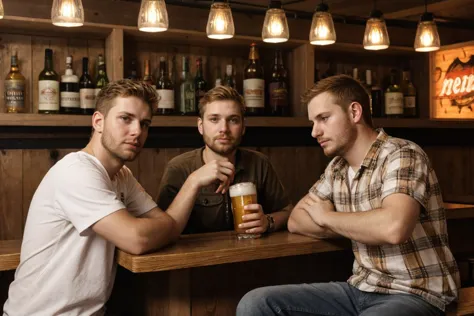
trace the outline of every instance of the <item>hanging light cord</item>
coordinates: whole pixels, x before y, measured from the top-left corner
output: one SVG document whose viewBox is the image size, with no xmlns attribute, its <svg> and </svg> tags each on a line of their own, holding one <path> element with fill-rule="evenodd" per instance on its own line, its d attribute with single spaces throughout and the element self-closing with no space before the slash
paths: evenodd
<svg viewBox="0 0 474 316">
<path fill-rule="evenodd" d="M 427 5 L 428 1 L 426 0 L 425 1 L 425 14 L 427 11 Z"/>
</svg>

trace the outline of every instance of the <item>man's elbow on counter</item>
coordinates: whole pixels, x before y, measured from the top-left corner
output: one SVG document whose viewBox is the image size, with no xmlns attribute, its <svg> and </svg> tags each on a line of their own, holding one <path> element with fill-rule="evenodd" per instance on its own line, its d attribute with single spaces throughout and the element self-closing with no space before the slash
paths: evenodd
<svg viewBox="0 0 474 316">
<path fill-rule="evenodd" d="M 292 233 L 299 233 L 298 228 L 297 222 L 291 217 L 291 214 L 290 216 L 287 223 L 287 227 L 289 232 Z"/>
</svg>

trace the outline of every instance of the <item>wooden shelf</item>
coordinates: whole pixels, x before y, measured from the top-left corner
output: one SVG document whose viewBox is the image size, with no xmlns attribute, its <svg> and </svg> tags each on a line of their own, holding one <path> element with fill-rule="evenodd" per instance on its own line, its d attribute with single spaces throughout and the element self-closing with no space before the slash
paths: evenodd
<svg viewBox="0 0 474 316">
<path fill-rule="evenodd" d="M 60 27 L 53 25 L 50 19 L 29 18 L 13 16 L 6 16 L 0 20 L 0 28 L 4 32 L 6 31 L 10 34 L 35 35 L 42 36 L 59 36 L 66 37 L 71 36 L 88 39 L 106 39 L 113 29 L 114 28 L 122 28 L 118 26 L 86 22 L 82 27 L 76 27 L 70 28 L 64 27 Z"/>
<path fill-rule="evenodd" d="M 91 117 L 87 115 L 64 115 L 60 114 L 56 115 L 38 114 L 14 114 L 0 113 L 0 126 L 46 127 L 91 127 Z M 437 129 L 442 128 L 469 129 L 474 128 L 474 120 L 440 120 L 420 119 L 398 118 L 375 118 L 374 123 L 375 127 L 392 128 L 419 129 Z M 267 127 L 288 128 L 311 127 L 311 122 L 305 117 L 246 117 L 246 126 L 251 127 Z M 152 127 L 195 127 L 197 123 L 197 117 L 191 116 L 154 116 L 152 122 Z"/>
</svg>

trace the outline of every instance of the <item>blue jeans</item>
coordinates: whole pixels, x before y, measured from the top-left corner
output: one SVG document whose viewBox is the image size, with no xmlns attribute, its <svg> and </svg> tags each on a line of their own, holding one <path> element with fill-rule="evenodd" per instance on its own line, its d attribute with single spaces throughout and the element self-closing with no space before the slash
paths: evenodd
<svg viewBox="0 0 474 316">
<path fill-rule="evenodd" d="M 363 292 L 345 282 L 332 282 L 330 283 L 322 283 L 274 286 L 259 288 L 250 291 L 242 298 L 237 307 L 237 316 L 280 315 L 294 315 L 303 316 L 314 315 L 337 316 L 355 315 L 366 316 L 437 316 L 444 315 L 444 312 L 415 295 L 405 294 L 384 294 Z"/>
</svg>

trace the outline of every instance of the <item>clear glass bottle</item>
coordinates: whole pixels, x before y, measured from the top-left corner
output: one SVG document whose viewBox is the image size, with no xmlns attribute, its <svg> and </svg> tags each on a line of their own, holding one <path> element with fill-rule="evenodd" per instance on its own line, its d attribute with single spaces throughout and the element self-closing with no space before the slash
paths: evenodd
<svg viewBox="0 0 474 316">
<path fill-rule="evenodd" d="M 404 117 L 416 117 L 418 113 L 417 109 L 416 94 L 416 89 L 411 80 L 410 75 L 410 71 L 404 70 L 402 76 L 403 76 L 402 85 L 402 89 L 404 97 Z"/>
<path fill-rule="evenodd" d="M 103 56 L 103 55 L 100 54 L 98 58 L 98 74 L 96 80 L 96 97 L 102 88 L 104 88 L 109 82 L 109 80 L 107 76 L 105 60 Z"/>
<path fill-rule="evenodd" d="M 11 56 L 11 64 L 10 71 L 6 77 L 4 82 L 5 100 L 6 113 L 21 113 L 26 111 L 25 106 L 25 77 L 21 73 L 19 69 L 17 52 L 15 51 Z"/>
<path fill-rule="evenodd" d="M 402 90 L 398 82 L 397 77 L 397 71 L 393 68 L 390 75 L 390 84 L 387 88 L 385 92 L 385 115 L 388 117 L 402 117 L 404 112 L 404 98 Z"/>
<path fill-rule="evenodd" d="M 180 105 L 179 110 L 181 115 L 197 115 L 197 107 L 196 103 L 194 81 L 190 72 L 189 62 L 189 58 L 182 56 L 182 63 L 183 67 L 180 88 Z"/>
</svg>

